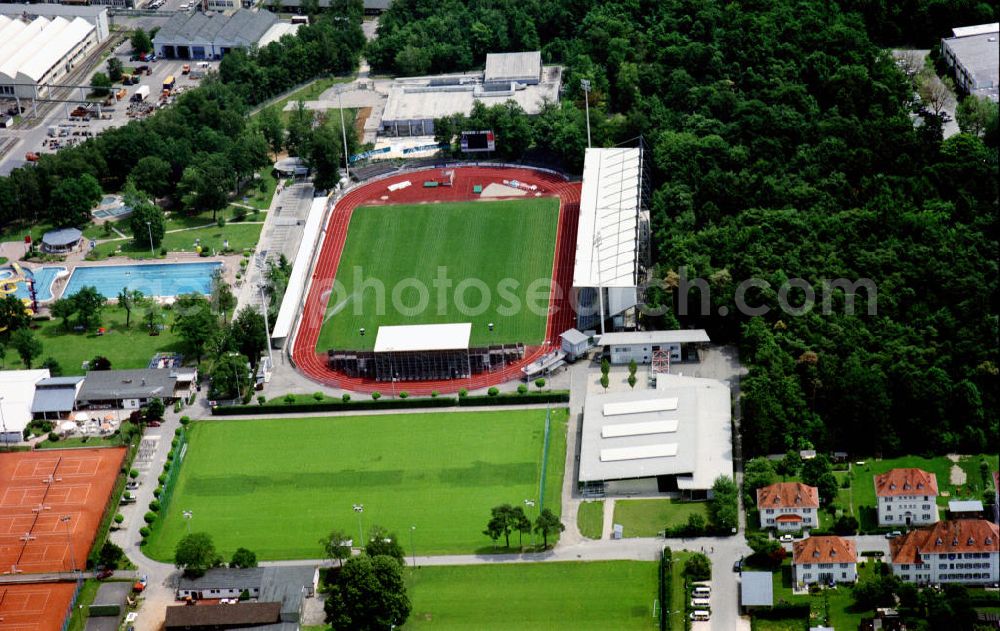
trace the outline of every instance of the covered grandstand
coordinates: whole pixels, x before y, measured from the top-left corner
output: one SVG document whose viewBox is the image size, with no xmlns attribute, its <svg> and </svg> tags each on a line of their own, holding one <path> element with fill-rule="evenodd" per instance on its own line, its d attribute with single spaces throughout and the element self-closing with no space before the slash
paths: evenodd
<svg viewBox="0 0 1000 631">
<path fill-rule="evenodd" d="M 649 218 L 647 206 L 648 191 L 644 175 L 644 146 L 637 147 L 591 148 L 586 150 L 576 244 L 576 253 L 573 284 L 576 294 L 578 314 L 578 330 L 599 327 L 603 334 L 607 319 L 612 319 L 616 328 L 626 327 L 630 324 L 623 314 L 637 305 L 638 299 L 637 291 L 649 260 Z"/>
<path fill-rule="evenodd" d="M 320 240 L 328 200 L 327 196 L 313 199 L 296 255 L 293 260 L 293 265 L 271 336 L 272 347 L 282 348 L 291 333 L 293 325 L 303 306 L 310 267 Z"/>
</svg>

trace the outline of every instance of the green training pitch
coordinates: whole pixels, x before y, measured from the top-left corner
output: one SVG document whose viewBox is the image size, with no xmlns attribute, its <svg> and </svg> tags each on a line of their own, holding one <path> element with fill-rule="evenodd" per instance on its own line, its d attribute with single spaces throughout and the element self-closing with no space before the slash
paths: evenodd
<svg viewBox="0 0 1000 631">
<path fill-rule="evenodd" d="M 317 351 L 324 352 L 332 348 L 366 350 L 373 348 L 379 325 L 425 324 L 472 322 L 472 346 L 505 343 L 539 344 L 544 339 L 559 209 L 558 198 L 535 198 L 530 200 L 469 202 L 358 207 L 353 213 L 324 323 L 317 341 Z M 528 308 L 528 298 L 534 296 L 536 308 Z M 487 327 L 489 322 L 496 324 L 492 334 Z M 365 328 L 368 335 L 360 336 L 359 329 Z"/>
<path fill-rule="evenodd" d="M 418 555 L 491 552 L 493 542 L 483 534 L 492 506 L 538 497 L 546 410 L 502 411 L 404 414 L 296 419 L 203 421 L 190 425 L 188 448 L 163 518 L 156 522 L 144 552 L 156 560 L 171 561 L 177 541 L 187 532 L 182 511 L 191 510 L 190 530 L 211 533 L 217 549 L 227 560 L 238 547 L 248 547 L 264 560 L 322 557 L 320 538 L 336 528 L 357 539 L 360 519 L 351 506 L 364 504 L 360 525 L 366 533 L 376 523 L 399 535 L 408 555 L 411 551 L 410 526 L 416 526 L 413 539 Z M 565 456 L 566 410 L 552 410 L 544 504 L 558 514 Z"/>
<path fill-rule="evenodd" d="M 560 629 L 626 630 L 659 628 L 658 619 L 653 617 L 653 605 L 658 590 L 657 563 L 632 561 L 602 561 L 598 562 L 574 562 L 423 567 L 409 575 L 408 592 L 412 601 L 412 610 L 404 629 L 476 629 L 480 631 L 495 629 L 543 630 Z"/>
</svg>

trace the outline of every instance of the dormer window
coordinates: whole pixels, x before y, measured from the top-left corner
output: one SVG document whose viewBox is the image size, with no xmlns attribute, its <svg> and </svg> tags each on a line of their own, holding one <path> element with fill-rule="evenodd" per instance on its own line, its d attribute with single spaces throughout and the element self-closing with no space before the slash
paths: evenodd
<svg viewBox="0 0 1000 631">
<path fill-rule="evenodd" d="M 970 546 L 974 545 L 974 538 L 970 537 L 969 537 L 967 541 L 967 545 Z"/>
<path fill-rule="evenodd" d="M 941 538 L 939 536 L 936 540 L 936 545 L 941 545 L 943 542 Z"/>
<path fill-rule="evenodd" d="M 956 548 L 959 544 L 957 537 L 955 538 L 954 538 L 952 542 L 952 546 L 956 546 Z"/>
<path fill-rule="evenodd" d="M 924 485 L 923 484 L 922 482 L 918 482 L 917 485 L 917 489 L 922 489 Z"/>
<path fill-rule="evenodd" d="M 836 557 L 837 555 L 837 554 L 836 550 L 831 550 L 830 555 L 832 557 Z"/>
<path fill-rule="evenodd" d="M 987 537 L 985 540 L 985 544 L 988 545 L 992 545 L 993 542 L 992 537 Z"/>
<path fill-rule="evenodd" d="M 911 485 L 907 482 L 905 482 L 904 485 L 904 490 L 907 490 L 911 488 Z"/>
<path fill-rule="evenodd" d="M 890 490 L 895 490 L 896 488 L 896 487 L 895 483 L 890 483 Z"/>
<path fill-rule="evenodd" d="M 820 552 L 818 550 L 814 550 L 812 557 L 817 558 L 820 556 Z"/>
</svg>

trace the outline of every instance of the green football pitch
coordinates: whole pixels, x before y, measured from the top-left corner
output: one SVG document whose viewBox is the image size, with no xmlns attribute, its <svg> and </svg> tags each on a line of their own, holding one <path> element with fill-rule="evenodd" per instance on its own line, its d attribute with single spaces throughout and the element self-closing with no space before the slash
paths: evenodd
<svg viewBox="0 0 1000 631">
<path fill-rule="evenodd" d="M 171 561 L 176 544 L 188 529 L 182 511 L 191 511 L 190 531 L 211 533 L 217 549 L 226 559 L 239 547 L 249 548 L 266 560 L 322 557 L 320 538 L 337 528 L 357 539 L 360 528 L 367 532 L 376 523 L 398 534 L 410 554 L 410 526 L 417 555 L 492 551 L 492 541 L 483 534 L 492 506 L 538 498 L 546 410 L 519 410 L 498 412 L 423 413 L 298 419 L 204 421 L 191 424 L 187 451 L 163 518 L 157 521 L 144 550 L 147 555 L 160 561 Z M 544 504 L 558 514 L 565 457 L 566 410 L 552 410 Z M 364 504 L 360 518 L 352 509 L 353 504 Z"/>
<path fill-rule="evenodd" d="M 658 619 L 653 617 L 654 601 L 658 595 L 657 563 L 632 561 L 581 562 L 422 567 L 408 574 L 408 592 L 412 602 L 412 611 L 403 629 L 475 629 L 485 631 L 496 629 L 540 630 L 562 629 L 625 630 L 659 629 Z"/>
<path fill-rule="evenodd" d="M 528 200 L 447 203 L 358 207 L 353 213 L 335 281 L 316 348 L 321 352 L 333 349 L 371 350 L 379 325 L 424 324 L 472 322 L 471 344 L 512 343 L 539 344 L 544 337 L 560 202 L 554 198 L 535 198 Z M 358 334 L 361 328 L 367 329 L 365 337 Z M 528 308 L 529 297 L 537 307 Z M 491 333 L 487 325 L 492 322 L 495 326 Z"/>
</svg>

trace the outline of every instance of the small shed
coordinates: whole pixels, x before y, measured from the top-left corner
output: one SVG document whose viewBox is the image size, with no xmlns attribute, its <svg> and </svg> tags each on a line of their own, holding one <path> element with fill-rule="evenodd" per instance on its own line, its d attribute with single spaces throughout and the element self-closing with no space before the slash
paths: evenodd
<svg viewBox="0 0 1000 631">
<path fill-rule="evenodd" d="M 64 253 L 73 251 L 78 247 L 82 239 L 82 233 L 79 229 L 73 228 L 64 228 L 45 233 L 42 238 L 42 250 L 49 253 Z"/>
<path fill-rule="evenodd" d="M 285 177 L 292 176 L 305 176 L 309 174 L 309 167 L 302 158 L 296 157 L 288 157 L 274 163 L 273 167 L 276 172 Z"/>
<path fill-rule="evenodd" d="M 964 518 L 969 519 L 982 518 L 984 511 L 983 503 L 978 500 L 950 500 L 948 503 L 948 510 L 949 518 L 954 519 L 960 519 Z"/>
<path fill-rule="evenodd" d="M 740 589 L 740 607 L 742 612 L 746 613 L 755 609 L 773 607 L 773 581 L 771 572 L 748 571 L 742 573 Z"/>
<path fill-rule="evenodd" d="M 561 348 L 567 355 L 570 360 L 574 360 L 584 354 L 591 345 L 591 338 L 574 328 L 564 331 L 560 336 L 561 340 Z"/>
</svg>

